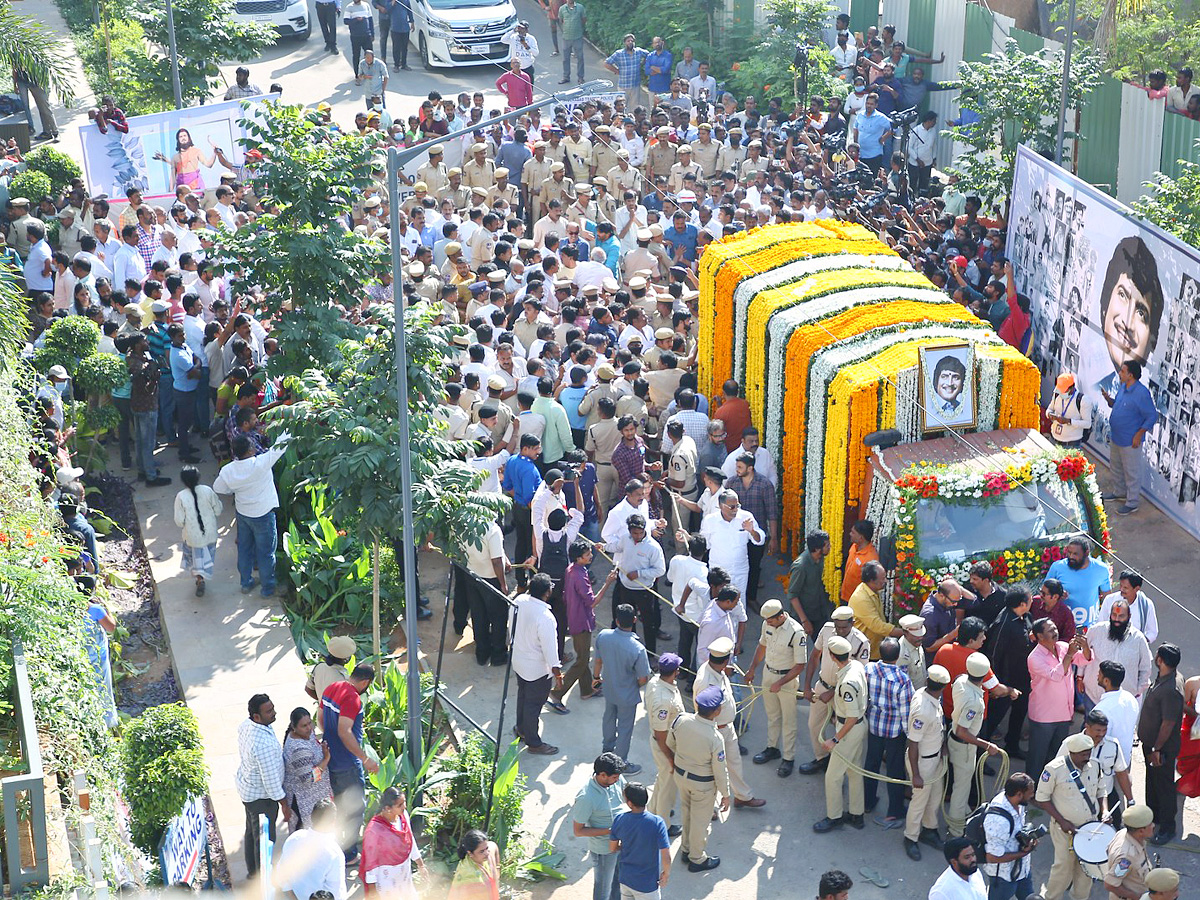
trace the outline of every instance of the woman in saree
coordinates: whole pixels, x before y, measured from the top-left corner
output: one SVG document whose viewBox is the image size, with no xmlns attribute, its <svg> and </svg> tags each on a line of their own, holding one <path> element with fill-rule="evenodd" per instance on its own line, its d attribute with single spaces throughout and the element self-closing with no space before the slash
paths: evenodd
<svg viewBox="0 0 1200 900">
<path fill-rule="evenodd" d="M 498 846 L 481 831 L 473 828 L 463 836 L 458 849 L 459 862 L 455 870 L 448 900 L 499 900 L 500 863 Z"/>
<path fill-rule="evenodd" d="M 412 867 L 415 862 L 421 874 L 428 879 L 428 873 L 412 832 L 411 824 L 405 809 L 405 795 L 395 787 L 390 787 L 381 792 L 379 812 L 368 823 L 363 834 L 361 863 L 359 868 L 365 891 L 368 895 L 378 893 L 380 900 L 415 900 L 417 895 L 413 880 Z"/>
</svg>

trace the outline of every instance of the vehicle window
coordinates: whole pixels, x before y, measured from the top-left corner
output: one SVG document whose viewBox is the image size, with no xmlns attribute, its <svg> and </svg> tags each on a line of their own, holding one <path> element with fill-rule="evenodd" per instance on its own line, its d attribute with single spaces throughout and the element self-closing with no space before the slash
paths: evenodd
<svg viewBox="0 0 1200 900">
<path fill-rule="evenodd" d="M 1086 519 L 1082 502 L 1075 486 L 1067 481 L 1050 484 L 1027 485 L 1028 490 L 1020 489 L 1011 491 L 998 498 L 976 499 L 923 499 L 917 502 L 916 519 L 919 553 L 923 560 L 941 560 L 951 562 L 986 553 L 1002 551 L 1014 545 L 1031 541 L 1060 542 L 1064 537 L 1086 530 Z"/>
</svg>

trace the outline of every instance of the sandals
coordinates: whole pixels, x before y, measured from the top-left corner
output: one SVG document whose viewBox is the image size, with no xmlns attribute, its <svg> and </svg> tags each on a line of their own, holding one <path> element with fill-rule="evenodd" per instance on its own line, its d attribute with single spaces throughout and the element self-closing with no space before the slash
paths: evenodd
<svg viewBox="0 0 1200 900">
<path fill-rule="evenodd" d="M 880 888 L 887 888 L 890 882 L 880 874 L 877 870 L 863 866 L 859 870 L 860 874 L 868 881 Z"/>
</svg>

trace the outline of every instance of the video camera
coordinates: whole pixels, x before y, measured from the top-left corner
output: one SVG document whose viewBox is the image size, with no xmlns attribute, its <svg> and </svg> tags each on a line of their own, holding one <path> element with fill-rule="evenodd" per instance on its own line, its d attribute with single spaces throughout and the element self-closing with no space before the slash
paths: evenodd
<svg viewBox="0 0 1200 900">
<path fill-rule="evenodd" d="M 1026 850 L 1034 843 L 1048 834 L 1048 829 L 1046 825 L 1042 824 L 1035 825 L 1027 825 L 1016 832 L 1014 836 L 1021 850 Z"/>
<path fill-rule="evenodd" d="M 895 112 L 891 117 L 892 125 L 898 127 L 906 127 L 910 126 L 916 122 L 920 114 L 919 109 L 915 106 L 907 109 Z"/>
<path fill-rule="evenodd" d="M 799 70 L 807 67 L 809 55 L 816 47 L 802 43 L 797 43 L 795 46 L 794 55 L 792 64 L 795 69 Z"/>
</svg>

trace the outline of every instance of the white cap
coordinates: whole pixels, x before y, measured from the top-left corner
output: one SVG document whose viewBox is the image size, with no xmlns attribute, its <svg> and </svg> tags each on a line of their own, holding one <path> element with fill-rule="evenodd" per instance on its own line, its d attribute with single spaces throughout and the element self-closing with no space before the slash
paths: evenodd
<svg viewBox="0 0 1200 900">
<path fill-rule="evenodd" d="M 979 678 L 985 676 L 988 672 L 990 668 L 990 662 L 987 656 L 979 652 L 974 652 L 966 659 L 966 666 L 967 674 L 974 678 Z"/>
</svg>

